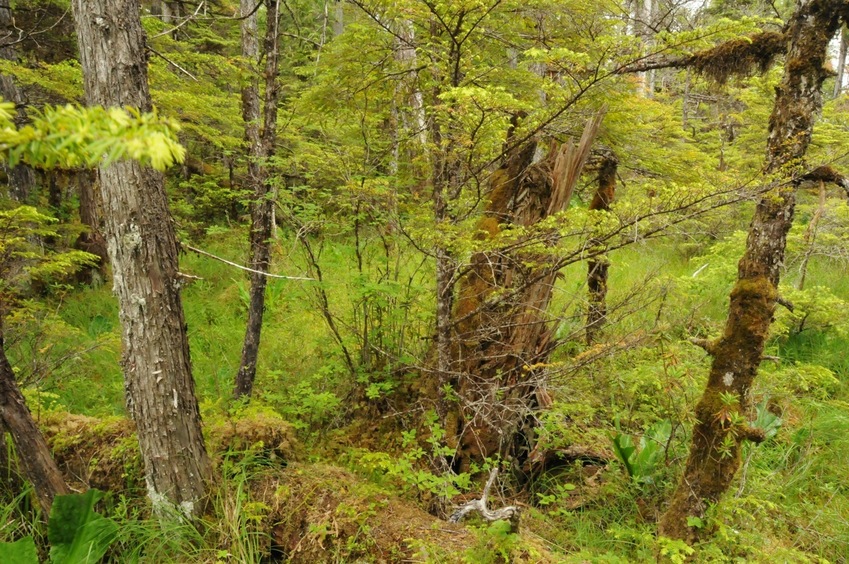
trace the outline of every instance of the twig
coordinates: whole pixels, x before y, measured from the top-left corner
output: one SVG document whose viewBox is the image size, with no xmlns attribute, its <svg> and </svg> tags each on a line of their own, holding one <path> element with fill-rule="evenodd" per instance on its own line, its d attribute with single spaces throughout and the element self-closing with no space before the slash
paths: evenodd
<svg viewBox="0 0 849 564">
<path fill-rule="evenodd" d="M 194 75 L 184 68 L 177 63 L 157 51 L 148 45 L 147 48 L 149 51 L 158 56 L 185 74 L 193 80 L 199 83 L 199 81 Z"/>
<path fill-rule="evenodd" d="M 196 253 L 219 261 L 244 271 L 262 275 L 266 277 L 279 279 L 309 281 L 315 281 L 316 278 L 279 275 L 252 269 L 207 252 L 184 243 L 179 243 L 182 247 Z"/>
</svg>

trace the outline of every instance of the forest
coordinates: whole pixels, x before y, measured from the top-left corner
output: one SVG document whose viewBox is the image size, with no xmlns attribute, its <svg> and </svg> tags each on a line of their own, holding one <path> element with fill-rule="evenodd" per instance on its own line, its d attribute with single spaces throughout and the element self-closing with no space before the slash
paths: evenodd
<svg viewBox="0 0 849 564">
<path fill-rule="evenodd" d="M 0 563 L 543 562 L 849 562 L 849 76 L 849 0 L 14 0 L 0 11 Z"/>
</svg>

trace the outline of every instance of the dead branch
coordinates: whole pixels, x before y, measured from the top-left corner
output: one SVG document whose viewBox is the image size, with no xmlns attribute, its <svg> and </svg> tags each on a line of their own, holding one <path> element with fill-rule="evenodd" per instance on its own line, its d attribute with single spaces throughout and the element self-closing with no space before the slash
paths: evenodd
<svg viewBox="0 0 849 564">
<path fill-rule="evenodd" d="M 246 267 L 213 254 L 194 247 L 184 243 L 180 243 L 180 246 L 188 250 L 206 257 L 214 259 L 241 270 L 264 276 L 270 278 L 291 280 L 316 281 L 316 278 L 306 277 L 290 276 L 278 275 L 260 271 Z"/>
<path fill-rule="evenodd" d="M 708 339 L 696 338 L 689 338 L 689 342 L 703 349 L 709 356 L 714 356 L 716 351 L 716 341 Z"/>
<path fill-rule="evenodd" d="M 829 165 L 824 165 L 818 167 L 803 175 L 799 180 L 804 181 L 832 183 L 842 188 L 849 193 L 849 178 L 841 174 L 835 169 Z"/>
<path fill-rule="evenodd" d="M 793 303 L 786 299 L 779 296 L 776 300 L 777 303 L 782 306 L 786 308 L 789 312 L 794 312 L 795 307 Z"/>
<path fill-rule="evenodd" d="M 453 523 L 457 523 L 464 519 L 468 514 L 474 511 L 478 511 L 487 522 L 492 522 L 500 520 L 510 520 L 512 533 L 518 531 L 518 525 L 520 512 L 518 506 L 506 506 L 494 511 L 487 508 L 487 501 L 490 489 L 494 483 L 498 473 L 498 468 L 493 468 L 485 486 L 480 499 L 471 501 L 457 508 L 449 518 L 449 522 Z"/>
</svg>

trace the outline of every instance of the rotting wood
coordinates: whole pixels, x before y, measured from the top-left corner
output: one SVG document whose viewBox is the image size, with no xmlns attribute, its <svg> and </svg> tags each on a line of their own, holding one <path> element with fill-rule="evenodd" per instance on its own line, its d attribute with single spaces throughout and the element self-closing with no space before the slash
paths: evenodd
<svg viewBox="0 0 849 564">
<path fill-rule="evenodd" d="M 445 420 L 449 443 L 457 450 L 453 463 L 455 471 L 467 471 L 471 464 L 495 455 L 512 456 L 519 467 L 534 447 L 535 411 L 550 405 L 551 399 L 546 388 L 545 367 L 555 343 L 552 324 L 546 314 L 557 273 L 556 269 L 548 268 L 545 257 L 526 252 L 510 252 L 497 249 L 480 251 L 472 257 L 468 271 L 461 280 L 458 301 L 452 313 L 453 325 L 450 370 L 457 375 L 454 388 L 458 401 L 453 403 Z M 506 226 L 531 226 L 566 209 L 600 126 L 604 110 L 588 121 L 579 143 L 551 144 L 546 159 L 533 163 L 538 143 L 529 143 L 511 152 L 506 161 L 491 177 L 490 201 L 478 226 L 478 236 L 485 241 L 494 241 Z M 549 245 L 557 240 L 552 234 Z"/>
</svg>

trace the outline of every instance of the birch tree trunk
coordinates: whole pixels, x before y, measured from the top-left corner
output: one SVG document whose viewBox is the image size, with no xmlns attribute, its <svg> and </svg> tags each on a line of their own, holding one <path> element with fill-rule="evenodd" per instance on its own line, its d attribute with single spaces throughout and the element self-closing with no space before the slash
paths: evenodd
<svg viewBox="0 0 849 564">
<path fill-rule="evenodd" d="M 279 25 L 278 0 L 267 0 L 267 20 L 264 44 L 265 68 L 265 92 L 264 107 L 261 112 L 258 74 L 254 74 L 247 85 L 242 89 L 242 111 L 245 124 L 245 140 L 248 147 L 248 179 L 253 193 L 251 205 L 250 266 L 255 271 L 250 274 L 250 299 L 246 332 L 239 369 L 236 378 L 234 393 L 236 399 L 251 395 L 255 377 L 264 311 L 267 277 L 261 273 L 268 273 L 270 261 L 273 204 L 268 183 L 267 159 L 272 153 L 276 135 L 278 95 Z M 242 56 L 253 62 L 258 62 L 260 57 L 258 37 L 257 15 L 254 2 L 250 0 L 243 0 L 241 5 L 242 15 L 252 14 L 241 22 Z"/>
<path fill-rule="evenodd" d="M 181 301 L 177 243 L 165 192 L 163 175 L 134 161 L 122 161 L 99 169 L 106 238 L 113 272 L 114 291 L 118 298 L 122 328 L 123 356 L 127 408 L 136 425 L 144 465 L 147 489 L 155 512 L 160 518 L 197 516 L 204 508 L 206 484 L 212 471 L 201 433 L 200 416 L 192 378 L 186 327 Z M 111 107 L 131 107 L 150 112 L 145 41 L 139 17 L 139 3 L 134 0 L 74 0 L 72 4 L 88 103 Z"/>
<path fill-rule="evenodd" d="M 765 173 L 788 179 L 764 195 L 758 203 L 749 231 L 745 252 L 738 265 L 738 280 L 730 296 L 729 312 L 723 336 L 703 345 L 713 359 L 705 391 L 696 408 L 696 423 L 684 474 L 659 525 L 660 535 L 696 543 L 703 532 L 703 528 L 690 525 L 689 517 L 702 519 L 709 505 L 717 502 L 730 485 L 741 463 L 741 449 L 743 440 L 761 441 L 763 433 L 743 423 L 750 409 L 750 390 L 761 360 L 778 296 L 777 289 L 785 251 L 787 233 L 792 223 L 799 176 L 796 162 L 803 158 L 810 143 L 814 122 L 822 107 L 822 83 L 830 73 L 826 68 L 829 42 L 849 13 L 849 3 L 844 0 L 802 0 L 785 28 L 788 45 L 783 79 L 778 87 L 769 126 Z"/>
</svg>

